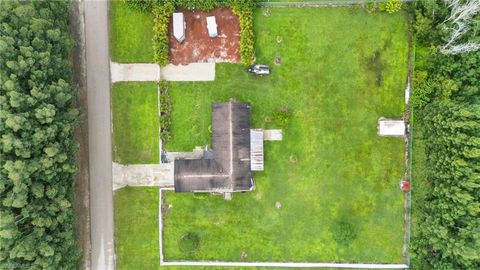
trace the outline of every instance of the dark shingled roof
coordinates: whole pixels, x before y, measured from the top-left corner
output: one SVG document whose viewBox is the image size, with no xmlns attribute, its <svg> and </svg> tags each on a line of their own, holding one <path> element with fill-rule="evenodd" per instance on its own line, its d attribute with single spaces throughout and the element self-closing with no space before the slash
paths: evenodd
<svg viewBox="0 0 480 270">
<path fill-rule="evenodd" d="M 253 181 L 250 166 L 250 105 L 247 103 L 241 103 L 229 102 L 227 103 L 214 103 L 212 106 L 212 137 L 213 159 L 175 160 L 174 171 L 174 184 L 176 192 L 220 192 L 249 191 L 253 186 Z"/>
</svg>

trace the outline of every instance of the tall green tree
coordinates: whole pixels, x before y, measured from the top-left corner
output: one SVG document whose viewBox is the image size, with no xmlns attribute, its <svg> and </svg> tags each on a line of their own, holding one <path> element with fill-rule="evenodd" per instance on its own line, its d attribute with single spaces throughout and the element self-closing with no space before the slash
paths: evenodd
<svg viewBox="0 0 480 270">
<path fill-rule="evenodd" d="M 414 214 L 416 223 L 412 239 L 412 259 L 414 269 L 480 269 L 480 79 L 480 52 L 461 53 L 454 55 L 441 53 L 441 47 L 449 36 L 445 31 L 446 19 L 451 15 L 451 7 L 443 1 L 416 1 L 415 6 L 415 31 L 416 43 L 421 53 L 417 58 L 411 103 L 415 117 L 414 129 L 423 136 L 426 160 L 423 169 L 423 178 L 414 179 L 412 191 L 416 192 L 415 187 L 429 187 L 421 197 L 415 197 L 413 204 L 421 205 Z M 472 40 L 479 39 L 480 25 L 475 25 L 467 39 Z"/>
<path fill-rule="evenodd" d="M 30 269 L 74 269 L 79 255 L 74 232 L 74 218 L 72 206 L 73 196 L 73 182 L 76 170 L 75 163 L 75 154 L 77 146 L 74 140 L 74 130 L 78 115 L 75 105 L 76 90 L 71 84 L 71 70 L 69 62 L 69 53 L 72 47 L 68 26 L 68 15 L 69 1 L 3 1 L 0 5 L 0 208 L 0 265 L 20 265 Z"/>
</svg>

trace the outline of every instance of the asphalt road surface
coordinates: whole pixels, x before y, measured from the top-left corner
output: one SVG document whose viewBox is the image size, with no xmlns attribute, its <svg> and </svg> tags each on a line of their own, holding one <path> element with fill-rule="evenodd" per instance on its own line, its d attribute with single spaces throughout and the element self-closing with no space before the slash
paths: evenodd
<svg viewBox="0 0 480 270">
<path fill-rule="evenodd" d="M 111 129 L 110 106 L 110 84 L 107 1 L 93 1 L 87 0 L 84 5 L 85 15 L 85 24 L 87 77 L 88 111 L 89 157 L 90 197 L 91 233 L 92 248 L 91 253 L 91 269 L 106 270 L 115 269 L 114 256 L 114 232 L 113 209 L 112 168 Z"/>
</svg>

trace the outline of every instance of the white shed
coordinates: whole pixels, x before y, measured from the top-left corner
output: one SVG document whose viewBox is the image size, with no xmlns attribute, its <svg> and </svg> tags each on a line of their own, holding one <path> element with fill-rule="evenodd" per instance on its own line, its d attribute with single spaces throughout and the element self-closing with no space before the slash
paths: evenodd
<svg viewBox="0 0 480 270">
<path fill-rule="evenodd" d="M 406 127 L 404 120 L 394 120 L 382 118 L 380 118 L 378 122 L 378 134 L 381 136 L 403 136 L 405 135 Z"/>
<path fill-rule="evenodd" d="M 216 37 L 218 35 L 217 28 L 216 20 L 215 16 L 208 16 L 210 17 L 206 17 L 207 25 L 208 32 L 210 37 Z"/>
<path fill-rule="evenodd" d="M 186 26 L 183 13 L 173 13 L 173 34 L 176 39 L 181 43 L 185 38 L 185 30 Z"/>
</svg>

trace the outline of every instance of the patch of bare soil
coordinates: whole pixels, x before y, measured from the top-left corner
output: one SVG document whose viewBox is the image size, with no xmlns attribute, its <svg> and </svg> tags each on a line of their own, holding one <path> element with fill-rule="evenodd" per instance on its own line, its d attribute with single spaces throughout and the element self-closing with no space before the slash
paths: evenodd
<svg viewBox="0 0 480 270">
<path fill-rule="evenodd" d="M 197 11 L 193 11 L 185 9 L 179 9 L 178 12 L 183 12 L 186 26 L 185 35 L 185 40 L 181 43 L 177 41 L 173 35 L 173 25 L 170 21 L 169 34 L 170 60 L 172 64 L 178 65 L 181 64 L 183 65 L 196 62 L 206 62 L 214 60 L 216 62 L 238 62 L 240 58 L 239 44 L 240 38 L 240 27 L 238 15 L 233 14 L 231 10 L 227 8 L 218 8 L 209 12 Z M 213 38 L 209 37 L 206 20 L 207 16 L 215 16 L 216 18 L 218 36 Z"/>
</svg>

